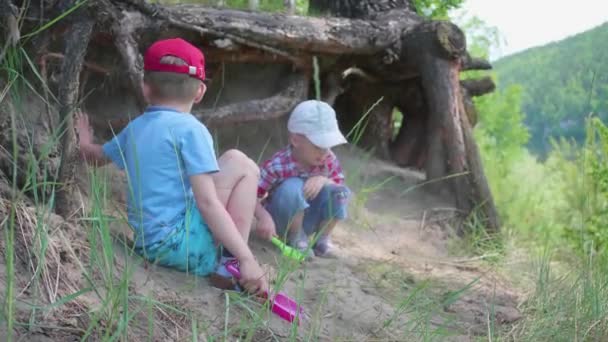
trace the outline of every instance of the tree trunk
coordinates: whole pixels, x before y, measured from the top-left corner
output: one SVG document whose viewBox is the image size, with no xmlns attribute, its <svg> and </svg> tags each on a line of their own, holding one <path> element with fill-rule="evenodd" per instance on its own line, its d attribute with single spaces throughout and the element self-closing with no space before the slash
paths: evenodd
<svg viewBox="0 0 608 342">
<path fill-rule="evenodd" d="M 426 165 L 427 178 L 442 181 L 450 185 L 457 207 L 467 214 L 477 214 L 485 221 L 489 229 L 494 231 L 499 228 L 498 216 L 493 201 L 487 197 L 489 190 L 483 171 L 476 146 L 472 137 L 471 128 L 466 114 L 460 86 L 459 76 L 462 56 L 465 51 L 464 35 L 457 27 L 446 23 L 433 23 L 421 25 L 411 32 L 412 38 L 404 43 L 404 51 L 415 49 L 425 52 L 415 55 L 419 58 L 416 62 L 420 70 L 421 82 L 429 109 L 428 134 L 430 138 L 428 157 Z"/>
<path fill-rule="evenodd" d="M 346 92 L 338 97 L 334 106 L 337 112 L 345 134 L 350 133 L 348 138 L 350 142 L 358 145 L 382 158 L 389 159 L 389 146 L 392 136 L 392 116 L 394 105 L 387 89 L 377 84 L 370 83 L 360 79 L 351 82 Z"/>
<path fill-rule="evenodd" d="M 397 108 L 403 114 L 403 119 L 398 133 L 390 147 L 390 152 L 392 159 L 400 166 L 411 167 L 418 169 L 423 169 L 428 157 L 428 145 L 429 138 L 427 131 L 429 113 L 419 81 L 407 88 L 407 91 L 402 95 L 397 103 Z"/>
<path fill-rule="evenodd" d="M 79 86 L 79 78 L 87 48 L 91 35 L 94 23 L 87 16 L 83 16 L 74 22 L 69 32 L 65 38 L 66 44 L 65 55 L 61 69 L 62 73 L 61 85 L 59 91 L 59 98 L 60 106 L 59 110 L 61 122 L 59 132 L 62 132 L 61 143 L 61 159 L 58 174 L 58 182 L 60 186 L 57 193 L 56 202 L 56 209 L 57 213 L 67 218 L 74 213 L 76 206 L 74 202 L 73 193 L 72 182 L 74 174 L 74 163 L 77 157 L 75 156 L 74 149 L 75 139 L 73 125 L 73 112 L 77 105 Z"/>
<path fill-rule="evenodd" d="M 478 147 L 474 139 L 472 127 L 468 120 L 468 115 L 462 115 L 460 116 L 464 139 L 468 167 L 470 171 L 469 182 L 467 185 L 471 190 L 470 201 L 477 207 L 471 208 L 477 211 L 472 214 L 479 214 L 480 218 L 485 221 L 486 229 L 492 232 L 497 232 L 501 225 L 500 218 L 496 208 L 492 194 L 486 177 L 484 171 Z"/>
</svg>

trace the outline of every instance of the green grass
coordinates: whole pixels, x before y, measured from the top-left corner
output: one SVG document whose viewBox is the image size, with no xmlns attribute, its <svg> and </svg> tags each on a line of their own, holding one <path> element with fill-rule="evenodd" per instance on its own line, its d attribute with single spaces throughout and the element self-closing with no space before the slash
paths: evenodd
<svg viewBox="0 0 608 342">
<path fill-rule="evenodd" d="M 477 280 L 459 287 L 453 284 L 447 285 L 433 279 L 418 279 L 404 270 L 398 265 L 388 262 L 371 262 L 361 263 L 356 270 L 368 276 L 370 284 L 369 290 L 375 292 L 386 301 L 395 304 L 393 313 L 387 318 L 381 322 L 378 331 L 387 330 L 393 339 L 412 341 L 442 341 L 463 333 L 455 324 L 456 315 L 445 312 L 445 308 L 459 300 L 463 294 L 470 290 Z"/>
<path fill-rule="evenodd" d="M 508 242 L 508 237 L 505 237 L 505 232 L 498 232 L 494 233 L 486 231 L 484 222 L 477 211 L 473 211 L 465 220 L 463 229 L 466 233 L 464 236 L 451 239 L 448 248 L 452 255 L 467 256 L 473 256 L 480 260 L 492 264 L 497 264 L 503 262 L 506 253 L 505 246 Z"/>
<path fill-rule="evenodd" d="M 559 269 L 560 263 L 555 261 L 555 255 L 546 252 L 538 256 L 533 272 L 536 276 L 534 291 L 524 304 L 523 309 L 526 317 L 508 333 L 504 334 L 503 339 L 521 341 L 605 341 L 608 337 L 608 271 L 605 257 L 597 260 L 590 256 L 587 261 L 581 260 L 576 264 L 568 267 L 566 271 Z"/>
<path fill-rule="evenodd" d="M 482 234 L 472 234 L 464 239 L 476 254 L 495 253 L 499 254 L 498 264 L 505 263 L 504 271 L 513 273 L 512 277 L 519 285 L 525 301 L 521 307 L 525 317 L 509 331 L 497 331 L 498 340 L 512 341 L 602 341 L 608 339 L 608 290 L 606 239 L 606 214 L 608 210 L 608 168 L 605 163 L 608 149 L 605 126 L 595 119 L 588 124 L 587 141 L 584 146 L 575 146 L 569 142 L 555 143 L 553 151 L 544 163 L 539 162 L 524 150 L 520 154 L 499 156 L 503 163 L 492 162 L 495 151 L 483 151 L 487 174 L 504 222 L 503 232 L 493 241 Z M 518 254 L 517 269 L 507 266 L 512 261 L 510 254 Z"/>
</svg>

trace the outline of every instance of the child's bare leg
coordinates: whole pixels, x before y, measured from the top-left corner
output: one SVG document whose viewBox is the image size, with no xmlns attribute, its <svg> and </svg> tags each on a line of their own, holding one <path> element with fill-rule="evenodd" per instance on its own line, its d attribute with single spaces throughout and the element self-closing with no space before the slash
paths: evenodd
<svg viewBox="0 0 608 342">
<path fill-rule="evenodd" d="M 256 164 L 243 153 L 237 150 L 230 150 L 222 154 L 218 160 L 220 171 L 213 175 L 214 182 L 218 197 L 228 212 L 245 242 L 247 242 L 251 228 L 255 207 L 257 203 L 257 186 L 259 175 L 259 170 Z M 227 270 L 225 264 L 229 260 L 234 256 L 226 249 L 223 249 L 219 265 L 215 274 L 211 275 L 210 281 L 213 286 L 223 289 L 230 289 L 235 287 L 231 275 Z"/>
<path fill-rule="evenodd" d="M 253 219 L 257 198 L 257 187 L 259 176 L 259 169 L 257 165 L 243 153 L 237 150 L 229 150 L 220 156 L 218 163 L 221 171 L 213 175 L 214 180 L 219 199 L 223 203 L 245 241 L 249 240 L 248 239 Z"/>
</svg>

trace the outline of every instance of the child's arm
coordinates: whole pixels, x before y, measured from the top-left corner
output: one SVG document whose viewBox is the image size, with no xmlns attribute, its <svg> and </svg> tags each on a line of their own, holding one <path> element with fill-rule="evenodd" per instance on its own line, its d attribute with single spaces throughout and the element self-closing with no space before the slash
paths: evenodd
<svg viewBox="0 0 608 342">
<path fill-rule="evenodd" d="M 273 166 L 273 158 L 264 162 L 260 170 L 260 180 L 259 180 L 257 193 L 258 197 L 258 202 L 255 209 L 254 215 L 257 221 L 256 228 L 256 234 L 262 238 L 269 240 L 276 235 L 276 228 L 273 220 L 271 216 L 267 211 L 262 204 L 262 199 L 267 196 L 269 190 L 278 182 L 280 178 Z"/>
<path fill-rule="evenodd" d="M 239 261 L 241 270 L 241 283 L 250 293 L 262 293 L 268 291 L 268 284 L 264 276 L 264 272 L 257 263 L 245 240 L 238 231 L 232 219 L 221 202 L 218 197 L 213 179 L 209 174 L 197 174 L 189 177 L 192 188 L 198 209 L 208 224 L 214 238 L 230 251 Z"/>
<path fill-rule="evenodd" d="M 81 112 L 77 112 L 76 117 L 75 128 L 79 137 L 79 147 L 82 158 L 88 162 L 96 166 L 101 166 L 108 163 L 110 160 L 105 155 L 103 151 L 102 145 L 93 143 L 93 138 L 92 129 L 89 123 L 89 119 L 87 115 Z"/>
<path fill-rule="evenodd" d="M 344 184 L 344 176 L 340 165 L 338 160 L 334 154 L 330 151 L 331 155 L 326 162 L 327 172 L 327 176 L 320 175 L 311 177 L 305 182 L 303 189 L 305 197 L 309 199 L 315 198 L 319 193 L 325 185 L 333 184 L 340 185 Z"/>
</svg>

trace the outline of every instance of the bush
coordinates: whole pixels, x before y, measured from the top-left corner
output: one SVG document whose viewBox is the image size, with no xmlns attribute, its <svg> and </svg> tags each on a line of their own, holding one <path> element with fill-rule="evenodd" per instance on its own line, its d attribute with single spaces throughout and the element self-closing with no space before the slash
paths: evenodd
<svg viewBox="0 0 608 342">
<path fill-rule="evenodd" d="M 580 252 L 604 252 L 608 244 L 608 129 L 598 118 L 587 120 L 587 138 L 584 146 L 579 149 L 565 148 L 566 143 L 554 144 L 556 152 L 553 158 L 559 160 L 562 166 L 559 170 L 564 183 L 568 184 L 565 190 L 568 206 L 560 212 L 565 225 L 564 237 Z M 571 163 L 570 167 L 565 167 L 567 163 Z"/>
</svg>

